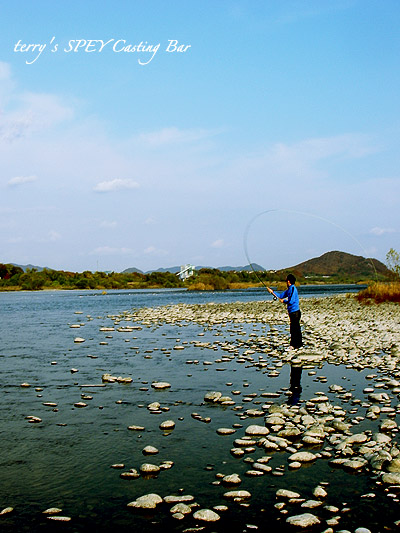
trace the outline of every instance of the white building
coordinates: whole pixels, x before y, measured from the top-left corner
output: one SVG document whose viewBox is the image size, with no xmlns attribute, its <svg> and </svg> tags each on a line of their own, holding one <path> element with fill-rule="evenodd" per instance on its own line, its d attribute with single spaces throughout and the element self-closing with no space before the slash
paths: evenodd
<svg viewBox="0 0 400 533">
<path fill-rule="evenodd" d="M 194 266 L 190 264 L 185 264 L 187 265 L 182 265 L 179 273 L 177 273 L 177 274 L 182 281 L 184 281 L 195 273 L 195 266 Z"/>
</svg>

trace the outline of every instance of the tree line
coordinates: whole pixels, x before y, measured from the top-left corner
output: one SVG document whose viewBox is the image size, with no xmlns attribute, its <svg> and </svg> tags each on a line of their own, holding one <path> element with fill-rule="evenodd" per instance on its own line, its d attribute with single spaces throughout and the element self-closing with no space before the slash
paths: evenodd
<svg viewBox="0 0 400 533">
<path fill-rule="evenodd" d="M 136 272 L 128 273 L 110 273 L 85 271 L 81 273 L 49 269 L 38 270 L 33 267 L 25 271 L 20 267 L 10 264 L 0 263 L 0 290 L 32 290 L 55 289 L 96 289 L 100 290 L 115 289 L 170 288 L 186 288 L 190 290 L 223 290 L 255 286 L 277 284 L 285 279 L 289 271 L 284 270 L 276 271 L 223 271 L 211 268 L 203 268 L 196 271 L 194 275 L 183 281 L 176 274 L 169 272 L 154 272 L 145 274 Z M 300 284 L 320 282 L 327 283 L 351 283 L 369 280 L 361 275 L 363 274 L 354 275 L 339 271 L 328 278 L 322 276 L 304 277 L 301 272 L 293 272 L 297 278 Z M 400 254 L 391 248 L 386 257 L 388 267 L 394 280 L 399 279 L 400 275 Z"/>
</svg>

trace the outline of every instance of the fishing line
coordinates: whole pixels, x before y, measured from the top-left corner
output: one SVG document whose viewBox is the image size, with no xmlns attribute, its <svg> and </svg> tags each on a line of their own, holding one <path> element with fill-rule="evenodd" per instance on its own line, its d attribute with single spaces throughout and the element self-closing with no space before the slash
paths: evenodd
<svg viewBox="0 0 400 533">
<path fill-rule="evenodd" d="M 246 258 L 253 272 L 264 287 L 267 288 L 267 285 L 263 282 L 254 268 L 249 256 L 248 247 L 248 239 L 250 228 L 257 219 L 266 214 L 274 212 L 283 212 L 298 215 L 306 216 L 324 221 L 339 229 L 349 236 L 362 250 L 366 258 L 372 266 L 375 273 L 375 278 L 378 282 L 378 275 L 374 264 L 371 258 L 367 258 L 367 252 L 357 238 L 353 236 L 350 232 L 336 223 L 321 216 L 309 213 L 285 209 L 269 209 L 261 212 L 254 216 L 248 223 L 245 229 L 243 239 L 243 246 Z M 266 269 L 262 269 L 265 273 Z"/>
</svg>

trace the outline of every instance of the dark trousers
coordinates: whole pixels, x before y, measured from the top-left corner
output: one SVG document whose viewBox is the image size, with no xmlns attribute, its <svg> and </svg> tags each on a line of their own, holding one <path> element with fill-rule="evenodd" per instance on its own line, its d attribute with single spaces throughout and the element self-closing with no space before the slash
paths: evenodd
<svg viewBox="0 0 400 533">
<path fill-rule="evenodd" d="M 301 313 L 299 309 L 298 311 L 289 313 L 290 325 L 290 337 L 291 335 L 290 345 L 294 348 L 298 348 L 302 346 L 302 336 L 300 324 Z"/>
</svg>

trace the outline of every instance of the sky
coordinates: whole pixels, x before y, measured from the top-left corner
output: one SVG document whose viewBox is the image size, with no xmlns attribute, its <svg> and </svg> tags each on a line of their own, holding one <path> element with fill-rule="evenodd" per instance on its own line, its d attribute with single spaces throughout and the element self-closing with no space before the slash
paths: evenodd
<svg viewBox="0 0 400 533">
<path fill-rule="evenodd" d="M 285 268 L 335 249 L 384 261 L 389 248 L 400 249 L 400 3 L 396 0 L 176 0 L 65 1 L 19 0 L 0 5 L 0 262 L 37 265 L 69 271 L 100 270 L 120 272 L 133 266 L 143 271 L 189 263 L 216 267 L 246 265 L 249 260 L 269 269 Z"/>
</svg>

